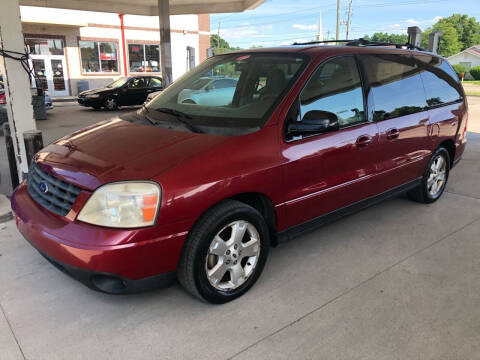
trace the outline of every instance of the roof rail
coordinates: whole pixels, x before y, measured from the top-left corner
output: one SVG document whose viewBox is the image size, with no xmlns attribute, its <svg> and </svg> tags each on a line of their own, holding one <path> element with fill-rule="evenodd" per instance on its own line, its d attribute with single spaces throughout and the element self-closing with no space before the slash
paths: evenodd
<svg viewBox="0 0 480 360">
<path fill-rule="evenodd" d="M 296 42 L 291 45 L 307 45 L 335 43 L 343 43 L 347 46 L 393 46 L 398 49 L 406 49 L 413 50 L 426 51 L 425 49 L 413 45 L 408 43 L 403 44 L 384 42 L 380 42 L 372 41 L 361 38 L 353 40 L 332 40 L 318 41 L 304 42 L 302 43 Z"/>
</svg>

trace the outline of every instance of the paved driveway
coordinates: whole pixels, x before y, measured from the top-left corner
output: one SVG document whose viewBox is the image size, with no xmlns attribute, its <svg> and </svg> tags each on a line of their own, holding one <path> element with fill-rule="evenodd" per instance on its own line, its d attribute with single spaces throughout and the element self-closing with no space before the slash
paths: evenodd
<svg viewBox="0 0 480 360">
<path fill-rule="evenodd" d="M 440 201 L 430 205 L 417 204 L 400 197 L 394 198 L 273 249 L 263 274 L 256 285 L 243 297 L 226 305 L 214 306 L 201 303 L 186 294 L 178 285 L 162 290 L 138 295 L 114 296 L 93 292 L 56 270 L 22 239 L 10 221 L 0 233 L 0 359 L 243 359 L 478 359 L 480 355 L 480 142 L 480 98 L 471 100 L 469 143 L 464 159 L 451 174 L 447 192 Z"/>
</svg>

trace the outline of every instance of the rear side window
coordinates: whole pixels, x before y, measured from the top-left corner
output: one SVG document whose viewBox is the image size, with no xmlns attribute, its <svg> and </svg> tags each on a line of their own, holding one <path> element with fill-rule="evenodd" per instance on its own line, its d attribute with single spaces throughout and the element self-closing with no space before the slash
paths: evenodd
<svg viewBox="0 0 480 360">
<path fill-rule="evenodd" d="M 462 99 L 462 94 L 458 82 L 458 78 L 453 70 L 445 60 L 434 56 L 424 55 L 416 55 L 415 58 L 419 61 L 419 65 L 423 67 L 422 78 L 424 84 L 428 107 L 437 106 L 456 102 Z"/>
<path fill-rule="evenodd" d="M 427 105 L 421 75 L 421 69 L 417 62 L 410 56 L 406 55 L 383 54 L 381 55 L 362 55 L 361 58 L 368 82 L 370 90 L 368 96 L 373 98 L 369 102 L 373 102 L 374 108 L 374 120 L 379 121 L 411 114 L 424 111 Z"/>
<path fill-rule="evenodd" d="M 340 57 L 329 60 L 319 66 L 307 83 L 300 96 L 301 114 L 304 115 L 309 111 L 316 110 L 321 110 L 335 113 L 338 118 L 340 126 L 348 126 L 365 121 L 363 90 L 355 58 L 351 56 Z"/>
</svg>

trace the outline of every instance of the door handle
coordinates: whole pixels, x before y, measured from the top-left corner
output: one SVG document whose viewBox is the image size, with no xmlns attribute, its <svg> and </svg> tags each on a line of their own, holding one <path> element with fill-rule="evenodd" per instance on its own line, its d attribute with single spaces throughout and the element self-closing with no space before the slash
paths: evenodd
<svg viewBox="0 0 480 360">
<path fill-rule="evenodd" d="M 366 134 L 358 137 L 356 141 L 356 145 L 359 147 L 364 147 L 368 145 L 372 142 L 373 139 L 371 135 Z"/>
<path fill-rule="evenodd" d="M 391 140 L 395 139 L 399 137 L 400 131 L 396 128 L 392 128 L 386 131 L 386 135 L 387 139 Z"/>
</svg>

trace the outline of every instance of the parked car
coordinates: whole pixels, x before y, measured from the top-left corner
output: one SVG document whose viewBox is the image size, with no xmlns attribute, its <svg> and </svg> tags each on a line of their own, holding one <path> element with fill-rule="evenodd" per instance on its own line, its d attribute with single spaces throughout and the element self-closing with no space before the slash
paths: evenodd
<svg viewBox="0 0 480 360">
<path fill-rule="evenodd" d="M 7 111 L 6 106 L 6 97 L 3 83 L 4 82 L 0 81 L 0 126 L 4 123 L 8 121 Z"/>
<path fill-rule="evenodd" d="M 40 151 L 35 158 L 27 178 L 13 193 L 12 206 L 19 230 L 31 244 L 53 264 L 93 289 L 111 293 L 125 293 L 163 286 L 177 277 L 186 290 L 200 299 L 214 303 L 223 303 L 243 295 L 259 278 L 268 256 L 269 247 L 387 198 L 405 192 L 416 202 L 431 203 L 439 199 L 444 191 L 451 168 L 459 162 L 466 146 L 467 102 L 457 76 L 445 59 L 432 53 L 375 46 L 309 46 L 253 50 L 215 56 L 202 63 L 139 110 L 96 125 L 63 138 Z M 183 92 L 211 73 L 239 79 L 228 105 L 182 104 Z"/>
<path fill-rule="evenodd" d="M 46 110 L 50 110 L 53 109 L 53 105 L 52 100 L 48 93 L 45 93 L 45 106 Z"/>
<path fill-rule="evenodd" d="M 2 81 L 0 81 L 0 125 L 8 121 L 6 106 L 6 97 L 4 87 L 4 85 Z M 52 101 L 48 93 L 45 93 L 45 106 L 46 110 L 50 110 L 54 108 L 53 107 Z"/>
<path fill-rule="evenodd" d="M 202 77 L 191 84 L 188 88 L 181 91 L 178 96 L 178 102 L 186 104 L 198 104 L 208 106 L 221 106 L 228 105 L 231 103 L 237 84 L 238 80 L 236 79 L 224 77 Z"/>
<path fill-rule="evenodd" d="M 104 88 L 84 91 L 78 95 L 78 103 L 83 106 L 90 107 L 97 109 L 104 108 L 108 110 L 114 110 L 121 106 L 126 106 L 141 105 L 146 101 L 148 94 L 163 89 L 163 83 L 161 78 L 156 76 L 131 76 L 133 77 L 121 78 L 108 85 Z"/>
</svg>

